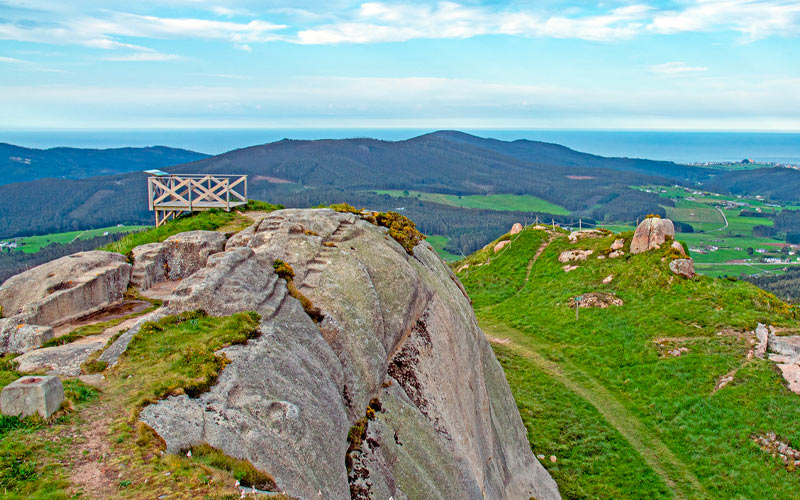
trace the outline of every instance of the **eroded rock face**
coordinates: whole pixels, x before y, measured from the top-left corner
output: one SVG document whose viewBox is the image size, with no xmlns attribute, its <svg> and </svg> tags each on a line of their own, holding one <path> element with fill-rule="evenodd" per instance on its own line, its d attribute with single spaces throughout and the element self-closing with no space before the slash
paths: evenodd
<svg viewBox="0 0 800 500">
<path fill-rule="evenodd" d="M 21 315 L 31 324 L 53 326 L 95 312 L 121 300 L 130 280 L 130 266 L 123 255 L 100 251 L 90 251 L 78 253 L 57 259 L 10 278 L 0 286 L 0 302 L 5 316 L 12 317 Z"/>
<path fill-rule="evenodd" d="M 284 210 L 271 213 L 250 229 L 229 239 L 226 252 L 210 256 L 207 266 L 181 282 L 166 309 L 171 312 L 200 308 L 217 315 L 252 309 L 262 314 L 260 338 L 223 350 L 232 362 L 224 369 L 217 384 L 199 398 L 173 397 L 145 408 L 140 418 L 154 429 L 174 452 L 204 441 L 230 455 L 247 459 L 275 476 L 279 486 L 289 494 L 309 498 L 351 499 L 351 485 L 366 498 L 451 499 L 560 499 L 556 485 L 530 451 L 523 426 L 501 368 L 476 323 L 470 304 L 452 272 L 425 241 L 417 246 L 412 257 L 383 230 L 354 216 L 326 210 Z M 356 419 L 363 417 L 372 398 L 378 398 L 381 408 L 369 422 L 366 441 L 354 456 L 355 477 L 345 469 L 348 431 Z M 294 284 L 322 313 L 325 319 L 315 325 L 271 269 L 274 258 L 290 263 L 295 272 Z"/>
<path fill-rule="evenodd" d="M 142 245 L 134 249 L 132 253 L 134 262 L 131 281 L 139 290 L 146 290 L 156 283 L 166 281 L 176 281 L 189 276 L 205 266 L 209 255 L 223 251 L 227 240 L 223 233 L 212 231 L 190 231 L 171 236 L 165 242 Z"/>
<path fill-rule="evenodd" d="M 515 223 L 512 227 L 509 234 L 513 236 L 519 233 L 523 230 L 523 226 L 519 223 Z"/>
<path fill-rule="evenodd" d="M 53 329 L 47 326 L 30 325 L 23 323 L 19 323 L 13 319 L 0 319 L 0 353 L 10 353 L 21 354 L 37 348 L 42 344 L 53 338 L 54 334 Z"/>
<path fill-rule="evenodd" d="M 636 254 L 658 248 L 668 239 L 673 239 L 675 234 L 674 225 L 671 220 L 652 217 L 642 221 L 636 229 L 631 244 L 631 253 Z"/>
<path fill-rule="evenodd" d="M 674 259 L 669 264 L 669 269 L 674 273 L 682 277 L 689 279 L 693 278 L 695 275 L 694 263 L 692 259 Z"/>
</svg>

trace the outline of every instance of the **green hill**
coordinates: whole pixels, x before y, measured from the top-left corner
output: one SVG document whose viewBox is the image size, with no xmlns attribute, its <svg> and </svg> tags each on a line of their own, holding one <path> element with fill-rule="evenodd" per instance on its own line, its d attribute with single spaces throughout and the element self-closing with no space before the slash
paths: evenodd
<svg viewBox="0 0 800 500">
<path fill-rule="evenodd" d="M 800 413 L 800 396 L 789 391 L 772 361 L 748 358 L 753 336 L 749 333 L 761 322 L 797 331 L 800 312 L 748 283 L 702 277 L 686 280 L 671 273 L 667 267 L 675 251 L 657 250 L 637 255 L 628 255 L 631 233 L 624 234 L 626 257 L 600 260 L 618 234 L 570 243 L 565 232 L 526 229 L 495 255 L 492 244 L 454 266 L 474 305 L 478 319 L 503 365 L 529 433 L 531 447 L 558 482 L 565 499 L 751 498 L 796 498 L 798 473 L 755 445 L 751 436 L 773 431 L 797 449 L 800 437 L 796 423 Z M 589 293 L 598 293 L 621 299 L 624 305 L 605 308 L 581 308 L 578 320 L 570 299 Z M 594 253 L 576 269 L 566 273 L 558 259 L 562 251 L 591 248 Z M 735 372 L 732 382 L 714 391 L 722 376 Z"/>
</svg>

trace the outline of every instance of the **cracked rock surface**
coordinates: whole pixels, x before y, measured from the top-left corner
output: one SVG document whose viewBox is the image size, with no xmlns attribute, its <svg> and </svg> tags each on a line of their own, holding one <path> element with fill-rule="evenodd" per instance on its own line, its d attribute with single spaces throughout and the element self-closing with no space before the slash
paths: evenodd
<svg viewBox="0 0 800 500">
<path fill-rule="evenodd" d="M 228 240 L 224 251 L 209 256 L 206 266 L 181 281 L 163 310 L 165 314 L 200 308 L 215 316 L 253 309 L 262 315 L 260 338 L 222 350 L 231 362 L 222 372 L 217 384 L 199 398 L 172 397 L 145 408 L 139 417 L 164 439 L 170 452 L 178 452 L 203 441 L 274 475 L 279 487 L 291 496 L 347 500 L 355 490 L 360 498 L 433 499 L 560 499 L 556 484 L 531 453 L 523 425 L 502 370 L 475 319 L 470 303 L 452 272 L 425 241 L 416 246 L 412 257 L 380 228 L 353 215 L 322 209 L 276 211 Z M 321 311 L 323 319 L 315 324 L 271 268 L 274 259 L 286 261 L 295 271 L 294 285 Z M 376 397 L 381 407 L 367 422 L 366 439 L 355 453 L 354 474 L 345 468 L 349 430 Z"/>
</svg>

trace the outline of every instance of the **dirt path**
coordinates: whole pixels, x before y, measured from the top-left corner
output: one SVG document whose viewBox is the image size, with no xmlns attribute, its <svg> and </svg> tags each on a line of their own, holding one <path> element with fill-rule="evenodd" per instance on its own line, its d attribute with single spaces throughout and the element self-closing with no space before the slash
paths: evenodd
<svg viewBox="0 0 800 500">
<path fill-rule="evenodd" d="M 635 416 L 624 407 L 616 397 L 590 376 L 568 361 L 553 362 L 543 356 L 539 351 L 547 347 L 544 343 L 505 325 L 483 321 L 478 322 L 490 341 L 500 340 L 500 343 L 526 359 L 594 406 L 610 425 L 617 429 L 620 433 L 644 459 L 654 472 L 660 476 L 676 498 L 690 500 L 711 498 L 688 467 Z M 524 338 L 524 345 L 516 339 Z"/>
<path fill-rule="evenodd" d="M 722 217 L 724 222 L 724 226 L 720 228 L 714 229 L 707 232 L 710 232 L 721 231 L 727 228 L 729 225 L 727 218 L 723 210 L 718 207 L 717 208 L 717 209 Z"/>
<path fill-rule="evenodd" d="M 533 257 L 529 262 L 527 266 L 527 270 L 525 279 L 522 289 L 529 281 L 530 277 L 534 264 L 549 245 L 556 237 L 554 234 L 550 233 L 547 240 L 543 241 Z"/>
</svg>

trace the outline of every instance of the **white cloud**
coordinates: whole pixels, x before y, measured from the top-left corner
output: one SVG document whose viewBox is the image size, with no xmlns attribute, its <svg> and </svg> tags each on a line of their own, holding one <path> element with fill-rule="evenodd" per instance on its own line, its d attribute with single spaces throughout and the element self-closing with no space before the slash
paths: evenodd
<svg viewBox="0 0 800 500">
<path fill-rule="evenodd" d="M 661 75 L 672 76 L 703 72 L 707 71 L 708 67 L 690 66 L 684 62 L 674 61 L 676 62 L 669 62 L 653 65 L 649 67 L 652 72 Z"/>
<path fill-rule="evenodd" d="M 773 35 L 796 36 L 800 33 L 800 3 L 796 0 L 696 0 L 683 9 L 660 12 L 653 17 L 648 29 L 654 32 L 664 34 L 732 29 L 748 36 L 749 39 L 758 39 Z"/>
<path fill-rule="evenodd" d="M 58 73 L 62 73 L 65 71 L 58 69 L 49 67 L 33 62 L 12 57 L 4 56 L 0 56 L 0 63 L 4 63 L 17 65 L 25 69 L 34 71 L 43 72 Z"/>
<path fill-rule="evenodd" d="M 245 51 L 254 44 L 275 41 L 303 44 L 323 44 L 400 42 L 415 39 L 456 39 L 487 35 L 581 39 L 596 41 L 628 39 L 644 34 L 665 34 L 733 30 L 752 40 L 774 35 L 796 37 L 800 32 L 800 2 L 796 0 L 681 0 L 671 8 L 660 8 L 648 0 L 632 0 L 619 6 L 621 2 L 552 10 L 552 3 L 503 6 L 484 4 L 467 0 L 411 3 L 403 2 L 369 1 L 355 5 L 327 4 L 310 8 L 301 4 L 290 7 L 244 2 L 225 3 L 212 0 L 167 0 L 167 4 L 198 9 L 229 20 L 194 17 L 173 18 L 122 11 L 127 5 L 117 0 L 110 1 L 103 11 L 90 7 L 80 0 L 71 11 L 66 5 L 30 0 L 27 7 L 45 10 L 50 5 L 51 22 L 31 23 L 0 22 L 0 39 L 57 44 L 81 44 L 98 48 L 141 51 L 119 40 L 122 36 L 143 39 L 194 39 L 226 41 Z M 292 26 L 261 19 L 254 11 L 259 6 L 262 16 L 291 20 Z M 156 3 L 145 0 L 138 10 L 155 9 Z M 232 21 L 234 17 L 250 21 Z"/>
<path fill-rule="evenodd" d="M 144 39 L 188 39 L 221 40 L 229 41 L 242 50 L 250 50 L 249 43 L 272 41 L 279 37 L 273 32 L 284 28 L 284 26 L 257 20 L 242 23 L 190 18 L 169 18 L 122 13 L 113 13 L 104 17 L 82 17 L 67 19 L 58 24 L 35 24 L 31 26 L 22 26 L 8 22 L 4 23 L 0 22 L 0 39 L 63 45 L 81 45 L 92 48 L 107 50 L 132 50 L 133 54 L 112 57 L 105 59 L 136 61 L 156 61 L 175 60 L 178 56 L 161 53 L 142 45 L 120 42 L 114 38 L 129 37 Z"/>
<path fill-rule="evenodd" d="M 302 30 L 297 35 L 297 40 L 304 44 L 357 43 L 403 41 L 418 38 L 466 38 L 489 34 L 496 34 L 536 37 L 574 38 L 593 40 L 608 40 L 631 37 L 642 30 L 650 8 L 644 5 L 632 5 L 611 10 L 607 14 L 570 17 L 561 15 L 550 16 L 524 11 L 496 11 L 482 7 L 470 7 L 446 1 L 431 5 L 406 5 L 371 2 L 362 4 L 351 20 Z"/>
</svg>

